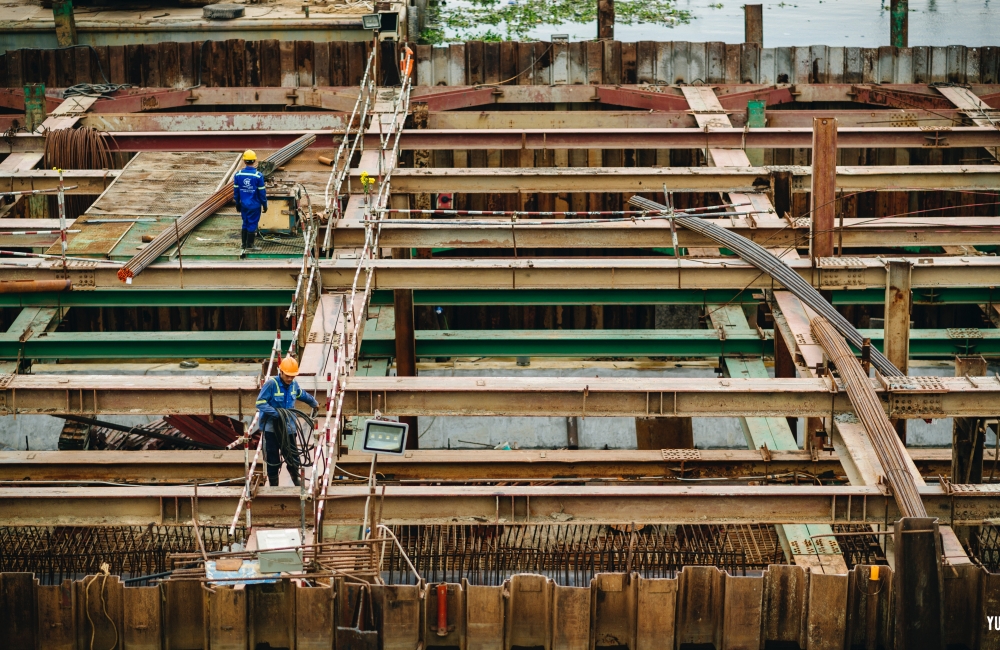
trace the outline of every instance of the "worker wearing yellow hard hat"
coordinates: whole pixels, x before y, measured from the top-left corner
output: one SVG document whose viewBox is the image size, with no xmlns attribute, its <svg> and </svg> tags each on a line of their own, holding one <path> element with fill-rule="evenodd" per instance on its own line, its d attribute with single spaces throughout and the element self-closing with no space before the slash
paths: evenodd
<svg viewBox="0 0 1000 650">
<path fill-rule="evenodd" d="M 255 243 L 258 225 L 262 210 L 267 212 L 267 200 L 264 175 L 256 168 L 257 162 L 256 153 L 252 150 L 246 150 L 242 157 L 246 166 L 234 175 L 234 200 L 240 212 L 243 221 L 241 235 L 242 240 L 241 254 L 245 255 L 247 250 L 261 250 Z"/>
<path fill-rule="evenodd" d="M 295 378 L 299 373 L 299 365 L 295 358 L 287 356 L 281 360 L 277 377 L 272 377 L 265 382 L 257 398 L 256 405 L 259 415 L 259 428 L 263 435 L 266 466 L 269 484 L 276 487 L 279 483 L 279 477 L 282 460 L 280 435 L 292 436 L 293 440 L 297 431 L 288 429 L 288 424 L 295 421 L 283 417 L 284 412 L 295 408 L 296 401 L 302 401 L 315 409 L 319 405 L 314 397 L 300 388 Z M 288 470 L 295 485 L 299 485 L 299 478 L 289 466 Z"/>
</svg>

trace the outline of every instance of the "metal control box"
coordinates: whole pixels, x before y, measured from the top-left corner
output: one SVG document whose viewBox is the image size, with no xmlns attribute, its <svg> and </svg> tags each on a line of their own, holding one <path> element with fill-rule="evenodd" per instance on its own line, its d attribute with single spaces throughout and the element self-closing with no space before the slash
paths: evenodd
<svg viewBox="0 0 1000 650">
<path fill-rule="evenodd" d="M 293 232 L 296 224 L 296 209 L 294 197 L 276 196 L 268 198 L 268 211 L 262 211 L 258 227 L 260 231 L 271 233 L 283 233 L 287 234 Z"/>
<path fill-rule="evenodd" d="M 303 570 L 301 550 L 301 537 L 298 529 L 257 529 L 256 534 L 259 564 L 261 573 L 295 572 Z"/>
</svg>

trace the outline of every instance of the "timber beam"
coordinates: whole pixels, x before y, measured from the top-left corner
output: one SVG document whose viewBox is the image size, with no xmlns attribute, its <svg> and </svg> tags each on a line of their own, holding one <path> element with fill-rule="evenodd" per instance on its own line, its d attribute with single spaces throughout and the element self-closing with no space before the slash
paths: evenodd
<svg viewBox="0 0 1000 650">
<path fill-rule="evenodd" d="M 893 499 L 877 487 L 839 486 L 647 486 L 625 485 L 593 486 L 388 486 L 379 491 L 381 520 L 388 525 L 451 523 L 536 523 L 553 521 L 553 514 L 575 523 L 698 524 L 720 523 L 745 524 L 887 524 L 900 518 Z M 0 525 L 138 525 L 184 523 L 190 522 L 194 488 L 177 486 L 45 488 L 0 488 Z M 1000 515 L 1000 500 L 996 492 L 961 490 L 946 494 L 938 485 L 919 488 L 929 514 L 946 524 L 976 525 Z M 253 512 L 255 525 L 297 525 L 300 515 L 299 488 L 262 487 L 254 499 Z M 363 486 L 331 486 L 325 508 L 326 524 L 360 525 L 371 489 Z M 224 525 L 230 523 L 243 487 L 203 487 L 198 490 L 198 516 L 201 524 Z M 311 517 L 312 503 L 308 503 L 306 517 Z"/>
<path fill-rule="evenodd" d="M 37 190 L 56 190 L 59 185 L 60 175 L 57 171 L 51 170 L 32 169 L 20 171 L 0 171 L 0 194 L 7 192 L 17 192 Z M 102 193 L 120 173 L 120 170 L 65 170 L 62 175 L 64 187 L 71 188 L 65 190 L 65 194 L 98 195 Z"/>
<path fill-rule="evenodd" d="M 404 456 L 380 456 L 378 464 L 380 482 L 434 482 L 441 481 L 462 482 L 607 479 L 618 480 L 698 478 L 722 477 L 735 479 L 796 473 L 831 479 L 843 476 L 844 470 L 837 455 L 825 451 L 814 456 L 805 450 L 785 451 L 771 449 L 766 460 L 759 451 L 718 449 L 700 450 L 451 450 L 412 450 Z M 197 481 L 208 482 L 245 477 L 244 451 L 175 451 L 0 451 L 0 481 L 24 482 L 65 481 L 111 481 L 144 484 L 165 484 Z M 922 476 L 948 475 L 952 455 L 948 449 L 907 449 Z M 369 454 L 349 453 L 338 459 L 338 467 L 357 475 L 366 475 L 372 461 Z M 992 462 L 994 449 L 984 451 L 984 462 Z"/>
<path fill-rule="evenodd" d="M 435 377 L 355 377 L 345 382 L 344 416 L 372 416 L 377 409 L 388 415 L 440 416 L 457 415 L 501 416 L 686 417 L 818 417 L 852 411 L 845 391 L 833 392 L 828 379 L 655 378 Z M 253 412 L 258 378 L 250 376 L 181 377 L 92 375 L 7 375 L 0 380 L 0 414 L 190 414 L 242 416 Z M 922 385 L 891 385 L 889 391 L 872 379 L 890 417 L 931 419 L 955 416 L 993 416 L 1000 399 L 1000 379 L 969 383 L 965 378 L 937 377 Z M 325 394 L 330 384 L 322 378 L 299 376 L 300 386 L 316 394 Z"/>
</svg>

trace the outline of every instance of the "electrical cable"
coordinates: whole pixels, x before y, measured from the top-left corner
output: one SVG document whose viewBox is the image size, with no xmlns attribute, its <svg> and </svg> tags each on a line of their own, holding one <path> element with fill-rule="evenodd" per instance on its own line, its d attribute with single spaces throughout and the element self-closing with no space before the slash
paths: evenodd
<svg viewBox="0 0 1000 650">
<path fill-rule="evenodd" d="M 278 416 L 274 421 L 280 450 L 283 460 L 294 477 L 298 482 L 298 470 L 303 467 L 310 467 L 313 463 L 314 444 L 311 434 L 314 428 L 314 420 L 303 412 L 296 409 L 277 408 Z"/>
</svg>

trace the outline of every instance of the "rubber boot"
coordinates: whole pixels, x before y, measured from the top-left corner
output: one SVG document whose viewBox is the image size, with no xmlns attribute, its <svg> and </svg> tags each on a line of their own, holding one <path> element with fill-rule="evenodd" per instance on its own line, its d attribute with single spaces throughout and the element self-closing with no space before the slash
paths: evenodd
<svg viewBox="0 0 1000 650">
<path fill-rule="evenodd" d="M 247 246 L 247 233 L 246 229 L 241 229 L 241 241 L 240 256 L 245 258 Z"/>
<path fill-rule="evenodd" d="M 260 251 L 263 249 L 256 244 L 257 231 L 249 231 L 248 234 L 248 243 L 250 244 L 249 249 L 255 251 Z"/>
<path fill-rule="evenodd" d="M 269 485 L 273 487 L 275 486 L 279 486 L 279 473 L 272 474 L 274 475 L 268 474 L 268 481 Z"/>
</svg>

